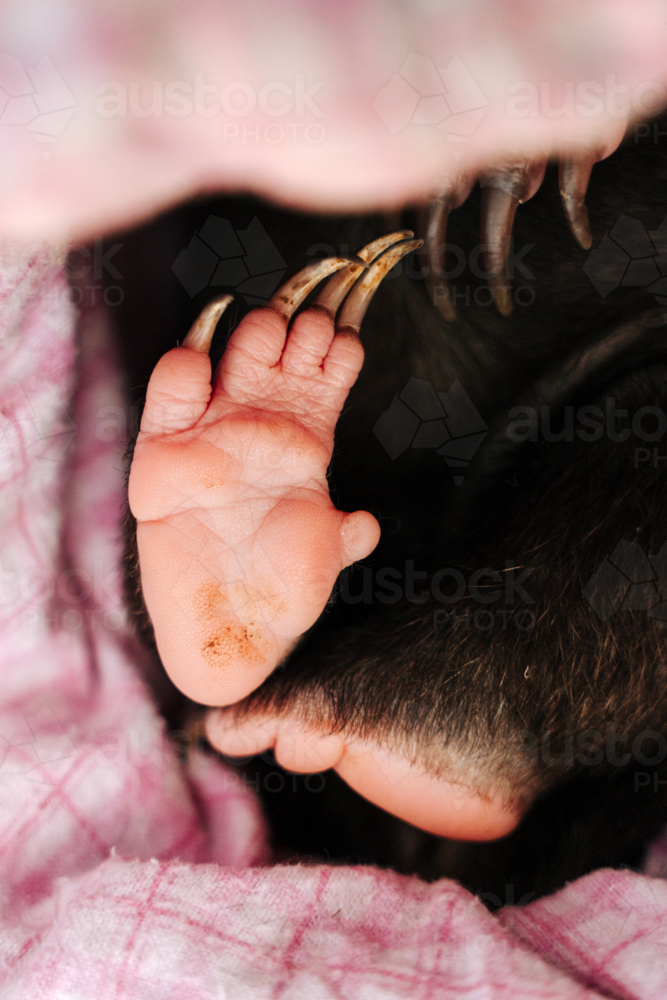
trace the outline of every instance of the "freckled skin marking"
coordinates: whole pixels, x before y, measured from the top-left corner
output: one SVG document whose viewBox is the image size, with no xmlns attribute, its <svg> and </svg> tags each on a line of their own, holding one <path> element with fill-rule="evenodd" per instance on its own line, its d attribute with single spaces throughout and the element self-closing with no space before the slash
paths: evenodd
<svg viewBox="0 0 667 1000">
<path fill-rule="evenodd" d="M 267 654 L 269 645 L 254 622 L 248 622 L 246 626 L 230 621 L 224 621 L 222 610 L 228 603 L 215 581 L 210 581 L 199 588 L 195 596 L 194 606 L 196 615 L 208 623 L 217 619 L 221 623 L 213 633 L 208 633 L 201 647 L 201 653 L 206 662 L 215 667 L 225 667 L 240 662 L 249 667 L 256 667 L 263 662 Z"/>
<path fill-rule="evenodd" d="M 220 613 L 221 606 L 226 603 L 226 598 L 215 581 L 212 580 L 198 588 L 195 597 L 195 611 L 199 617 L 210 621 Z"/>
<path fill-rule="evenodd" d="M 258 667 L 264 660 L 264 654 L 260 653 L 256 644 L 259 638 L 261 645 L 261 637 L 254 634 L 254 623 L 249 623 L 247 627 L 230 625 L 223 626 L 205 641 L 202 647 L 202 656 L 211 665 L 217 667 L 225 667 L 241 661 L 248 667 Z"/>
</svg>

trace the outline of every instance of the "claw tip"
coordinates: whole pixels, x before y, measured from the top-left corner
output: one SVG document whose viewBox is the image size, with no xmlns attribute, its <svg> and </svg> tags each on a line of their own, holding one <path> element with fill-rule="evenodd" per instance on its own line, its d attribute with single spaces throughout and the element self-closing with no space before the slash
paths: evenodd
<svg viewBox="0 0 667 1000">
<path fill-rule="evenodd" d="M 225 294 L 213 300 L 206 306 L 195 321 L 183 342 L 182 346 L 208 355 L 218 321 L 228 306 L 233 300 L 233 295 Z"/>
</svg>

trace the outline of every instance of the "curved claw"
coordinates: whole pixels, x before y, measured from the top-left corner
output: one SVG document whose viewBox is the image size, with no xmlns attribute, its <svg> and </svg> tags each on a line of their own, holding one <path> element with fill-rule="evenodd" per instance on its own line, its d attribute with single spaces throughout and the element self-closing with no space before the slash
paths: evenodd
<svg viewBox="0 0 667 1000">
<path fill-rule="evenodd" d="M 456 313 L 452 303 L 449 287 L 446 279 L 442 275 L 442 255 L 446 241 L 446 229 L 450 211 L 455 205 L 448 191 L 447 193 L 436 197 L 429 203 L 425 215 L 425 244 L 427 251 L 428 274 L 427 281 L 428 286 L 433 295 L 433 301 L 443 317 L 450 322 L 456 318 Z"/>
<path fill-rule="evenodd" d="M 223 294 L 210 302 L 203 310 L 190 329 L 181 345 L 208 355 L 216 326 L 222 314 L 233 300 L 234 296 L 229 294 Z"/>
<path fill-rule="evenodd" d="M 389 249 L 372 264 L 350 292 L 345 300 L 337 318 L 336 327 L 338 331 L 347 330 L 358 334 L 363 319 L 371 300 L 381 281 L 400 259 L 423 245 L 423 240 L 417 239 L 397 244 Z"/>
<path fill-rule="evenodd" d="M 432 294 L 433 303 L 446 320 L 453 321 L 456 316 L 448 283 L 442 271 L 442 259 L 446 245 L 446 232 L 450 212 L 462 205 L 468 198 L 476 179 L 464 171 L 460 171 L 448 178 L 428 203 L 421 216 L 421 226 L 425 241 L 428 260 L 427 286 Z"/>
<path fill-rule="evenodd" d="M 283 284 L 268 301 L 266 307 L 275 310 L 288 320 L 318 283 L 331 274 L 351 264 L 360 264 L 357 258 L 344 256 L 335 256 L 312 262 Z"/>
<path fill-rule="evenodd" d="M 365 263 L 369 264 L 381 255 L 387 249 L 397 243 L 412 238 L 415 234 L 410 230 L 393 231 L 371 242 L 356 253 Z"/>
<path fill-rule="evenodd" d="M 511 279 L 507 265 L 510 248 L 514 218 L 518 205 L 532 196 L 538 188 L 544 174 L 545 164 L 541 162 L 515 165 L 480 179 L 482 189 L 481 226 L 482 239 L 487 247 L 484 254 L 485 267 L 498 310 L 506 316 L 512 312 Z"/>
<path fill-rule="evenodd" d="M 561 160 L 559 164 L 559 184 L 562 203 L 565 215 L 572 233 L 581 247 L 586 250 L 590 249 L 592 240 L 585 200 L 587 190 L 593 165 L 599 160 L 599 152 L 593 152 L 581 157 Z"/>
<path fill-rule="evenodd" d="M 349 264 L 346 269 L 339 272 L 329 279 L 317 296 L 312 305 L 328 310 L 334 316 L 364 268 L 363 264 Z M 390 233 L 371 242 L 358 251 L 356 256 L 360 258 L 365 264 L 369 264 L 379 256 L 389 247 L 414 235 L 412 231 L 405 230 Z"/>
<path fill-rule="evenodd" d="M 511 280 L 507 265 L 514 219 L 519 200 L 509 192 L 493 188 L 486 188 L 482 193 L 481 214 L 481 232 L 482 240 L 488 247 L 484 254 L 485 268 L 496 305 L 500 313 L 505 316 L 512 312 Z"/>
</svg>

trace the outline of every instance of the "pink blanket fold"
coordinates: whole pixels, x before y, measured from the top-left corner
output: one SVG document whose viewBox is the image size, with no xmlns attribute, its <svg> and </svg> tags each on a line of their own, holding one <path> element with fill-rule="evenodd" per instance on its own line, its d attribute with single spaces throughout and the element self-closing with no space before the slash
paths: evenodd
<svg viewBox="0 0 667 1000">
<path fill-rule="evenodd" d="M 144 653 L 127 622 L 121 588 L 122 453 L 125 445 L 127 409 L 103 312 L 74 313 L 59 256 L 45 249 L 26 261 L 5 259 L 0 266 L 0 961 L 0 998 L 188 1000 L 247 998 L 384 998 L 585 998 L 662 998 L 667 997 L 667 884 L 664 880 L 666 841 L 655 843 L 644 875 L 601 870 L 536 903 L 491 916 L 477 899 L 448 879 L 432 885 L 372 868 L 269 866 L 267 834 L 257 800 L 230 770 L 198 755 L 183 767 L 141 677 Z"/>
</svg>

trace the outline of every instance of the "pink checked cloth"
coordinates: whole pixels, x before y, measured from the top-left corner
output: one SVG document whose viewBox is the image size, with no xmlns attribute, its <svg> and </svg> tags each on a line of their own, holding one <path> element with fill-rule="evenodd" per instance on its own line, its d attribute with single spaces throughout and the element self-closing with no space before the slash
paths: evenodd
<svg viewBox="0 0 667 1000">
<path fill-rule="evenodd" d="M 199 757 L 185 767 L 179 762 L 141 676 L 144 653 L 128 625 L 122 601 L 120 530 L 125 404 L 103 313 L 91 311 L 76 318 L 58 256 L 45 250 L 24 261 L 4 253 L 0 278 L 0 998 L 115 1000 L 254 1000 L 497 998 L 541 1000 L 608 997 L 663 1000 L 667 995 L 667 884 L 662 878 L 667 848 L 658 842 L 650 855 L 646 875 L 599 871 L 526 908 L 506 908 L 496 917 L 453 881 L 431 884 L 370 868 L 271 866 L 262 815 L 251 791 L 219 764 Z"/>
</svg>

